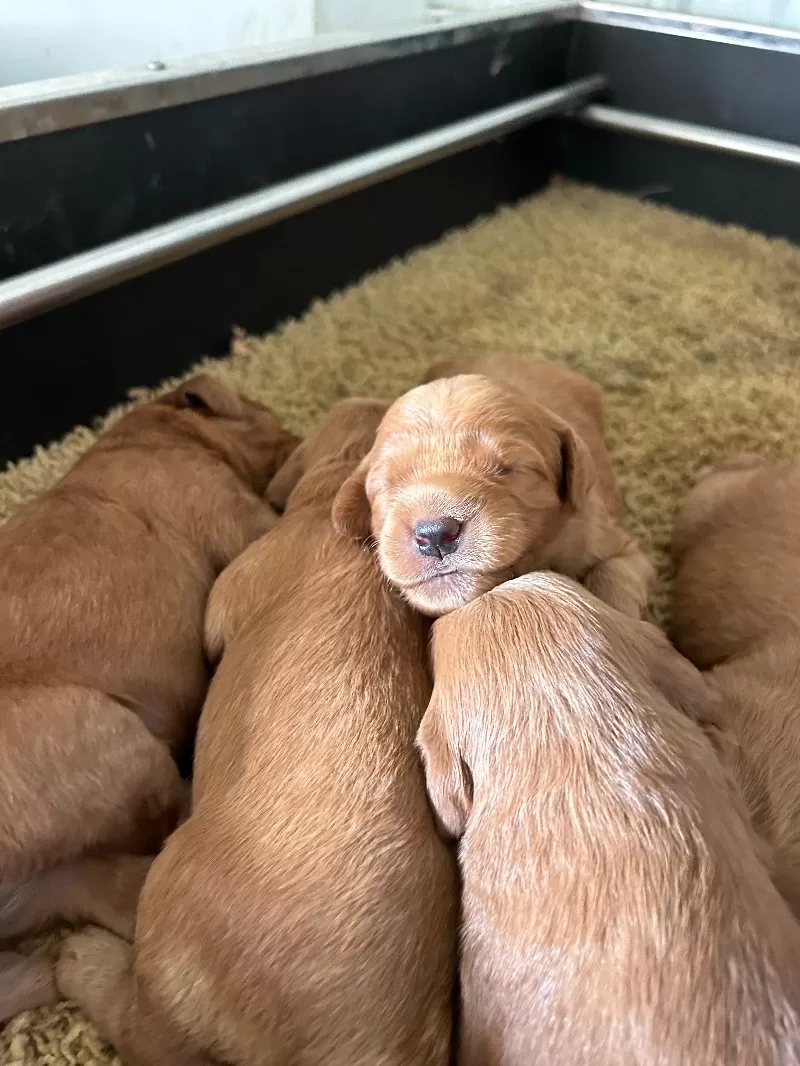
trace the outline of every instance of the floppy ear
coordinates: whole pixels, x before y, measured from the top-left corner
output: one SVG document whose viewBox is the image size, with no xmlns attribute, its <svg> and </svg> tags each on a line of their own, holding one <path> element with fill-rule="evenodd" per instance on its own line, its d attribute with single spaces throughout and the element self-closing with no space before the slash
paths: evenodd
<svg viewBox="0 0 800 1066">
<path fill-rule="evenodd" d="M 425 770 L 428 795 L 440 829 L 444 836 L 458 838 L 463 834 L 472 806 L 472 784 L 468 769 L 460 756 L 454 749 L 446 732 L 435 694 L 431 700 L 421 723 L 416 740 L 417 746 L 421 753 Z"/>
<path fill-rule="evenodd" d="M 177 409 L 192 409 L 211 416 L 236 418 L 242 416 L 244 409 L 243 401 L 234 390 L 218 379 L 202 372 L 185 382 L 167 397 Z"/>
<path fill-rule="evenodd" d="M 583 505 L 594 480 L 595 470 L 591 454 L 587 446 L 568 424 L 559 420 L 556 430 L 560 445 L 560 460 L 561 466 L 558 487 L 559 497 L 576 509 Z"/>
<path fill-rule="evenodd" d="M 308 444 L 304 441 L 294 448 L 272 478 L 267 487 L 265 494 L 265 498 L 268 503 L 280 512 L 284 511 L 290 495 L 299 481 L 306 471 Z"/>
<path fill-rule="evenodd" d="M 371 534 L 371 510 L 366 491 L 366 482 L 371 462 L 371 451 L 360 463 L 353 473 L 344 481 L 334 500 L 332 510 L 332 520 L 336 532 L 345 537 L 356 540 L 366 540 Z"/>
</svg>

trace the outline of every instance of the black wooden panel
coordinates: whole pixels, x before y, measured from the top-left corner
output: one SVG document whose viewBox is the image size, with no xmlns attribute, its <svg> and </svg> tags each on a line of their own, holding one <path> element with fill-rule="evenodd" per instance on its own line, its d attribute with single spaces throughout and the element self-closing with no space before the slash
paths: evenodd
<svg viewBox="0 0 800 1066">
<path fill-rule="evenodd" d="M 584 22 L 575 24 L 568 64 L 568 77 L 601 71 L 610 79 L 610 101 L 619 108 L 800 144 L 800 54 L 623 27 Z"/>
<path fill-rule="evenodd" d="M 666 33 L 590 22 L 576 24 L 567 66 L 569 78 L 601 70 L 609 80 L 608 103 L 626 110 L 800 144 L 800 54 L 707 40 Z M 792 168 L 646 138 L 604 131 L 564 122 L 557 165 L 567 176 L 635 195 L 645 195 L 674 207 L 721 222 L 733 223 L 800 242 L 800 172 Z"/>
<path fill-rule="evenodd" d="M 571 25 L 556 23 L 498 37 L 488 36 L 462 45 L 392 59 L 190 104 L 0 145 L 0 280 L 290 177 L 557 85 L 562 81 Z"/>
<path fill-rule="evenodd" d="M 638 196 L 642 196 L 721 223 L 734 223 L 774 236 L 780 236 L 800 244 L 800 172 L 793 168 L 725 155 L 720 153 L 575 125 L 562 129 L 560 141 L 559 166 L 571 178 Z"/>
<path fill-rule="evenodd" d="M 542 186 L 551 170 L 555 147 L 553 126 L 548 122 L 364 191 L 0 332 L 0 356 L 3 368 L 3 408 L 0 423 L 0 460 L 10 460 L 30 452 L 35 443 L 57 438 L 76 423 L 90 420 L 124 398 L 130 386 L 156 384 L 166 376 L 182 373 L 200 356 L 225 354 L 234 324 L 259 333 L 303 312 L 312 301 L 346 285 L 398 255 Z"/>
</svg>

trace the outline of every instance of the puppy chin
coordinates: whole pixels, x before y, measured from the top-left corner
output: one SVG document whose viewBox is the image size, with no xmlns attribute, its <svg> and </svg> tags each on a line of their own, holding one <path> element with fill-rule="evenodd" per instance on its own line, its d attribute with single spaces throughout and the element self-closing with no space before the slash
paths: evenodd
<svg viewBox="0 0 800 1066">
<path fill-rule="evenodd" d="M 492 583 L 483 581 L 480 575 L 453 572 L 434 577 L 419 584 L 398 587 L 409 604 L 421 613 L 434 618 L 441 616 L 462 606 L 488 590 Z"/>
</svg>

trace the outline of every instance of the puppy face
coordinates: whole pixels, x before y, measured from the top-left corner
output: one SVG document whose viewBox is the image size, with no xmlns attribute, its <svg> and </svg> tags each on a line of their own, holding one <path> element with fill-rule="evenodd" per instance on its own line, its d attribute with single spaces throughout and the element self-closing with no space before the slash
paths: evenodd
<svg viewBox="0 0 800 1066">
<path fill-rule="evenodd" d="M 461 375 L 419 386 L 394 403 L 381 424 L 374 448 L 347 482 L 334 503 L 334 521 L 341 534 L 364 538 L 374 534 L 382 569 L 415 608 L 434 617 L 453 610 L 513 575 L 517 567 L 534 568 L 560 529 L 566 517 L 583 504 L 593 477 L 589 452 L 569 426 L 542 407 L 526 401 L 480 375 Z"/>
</svg>

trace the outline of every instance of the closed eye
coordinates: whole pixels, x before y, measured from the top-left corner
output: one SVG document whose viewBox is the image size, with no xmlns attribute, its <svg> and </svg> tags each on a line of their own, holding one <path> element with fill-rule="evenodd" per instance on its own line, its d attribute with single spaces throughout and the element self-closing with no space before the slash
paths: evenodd
<svg viewBox="0 0 800 1066">
<path fill-rule="evenodd" d="M 499 478 L 504 478 L 514 473 L 514 468 L 509 465 L 497 464 L 492 471 L 492 476 Z"/>
</svg>

